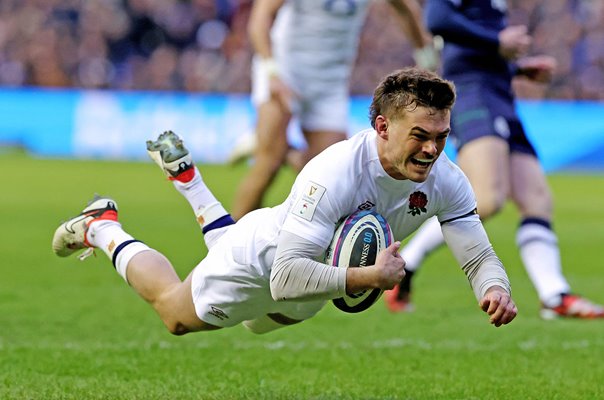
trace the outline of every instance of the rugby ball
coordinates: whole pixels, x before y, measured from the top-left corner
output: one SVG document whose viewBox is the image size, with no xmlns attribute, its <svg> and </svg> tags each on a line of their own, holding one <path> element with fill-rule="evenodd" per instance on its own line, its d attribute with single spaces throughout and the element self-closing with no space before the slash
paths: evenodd
<svg viewBox="0 0 604 400">
<path fill-rule="evenodd" d="M 345 218 L 338 224 L 331 242 L 326 252 L 325 263 L 339 268 L 358 267 L 364 267 L 374 264 L 378 253 L 392 243 L 392 231 L 384 217 L 372 210 L 359 210 Z M 349 295 L 333 300 L 333 304 L 342 311 L 350 313 L 357 313 L 365 310 L 377 301 L 382 293 L 382 289 L 372 289 Z"/>
</svg>

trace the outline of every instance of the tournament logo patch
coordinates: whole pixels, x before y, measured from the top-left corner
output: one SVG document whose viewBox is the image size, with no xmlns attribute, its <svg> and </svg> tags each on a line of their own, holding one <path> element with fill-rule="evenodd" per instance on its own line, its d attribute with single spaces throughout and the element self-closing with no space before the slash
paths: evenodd
<svg viewBox="0 0 604 400">
<path fill-rule="evenodd" d="M 428 203 L 428 200 L 426 194 L 420 191 L 416 191 L 409 196 L 409 209 L 408 213 L 414 216 L 419 215 L 422 213 L 426 213 L 427 211 L 426 207 Z"/>
<path fill-rule="evenodd" d="M 292 209 L 291 213 L 299 217 L 308 221 L 312 221 L 318 203 L 326 191 L 326 188 L 311 181 L 310 180 L 295 205 Z"/>
</svg>

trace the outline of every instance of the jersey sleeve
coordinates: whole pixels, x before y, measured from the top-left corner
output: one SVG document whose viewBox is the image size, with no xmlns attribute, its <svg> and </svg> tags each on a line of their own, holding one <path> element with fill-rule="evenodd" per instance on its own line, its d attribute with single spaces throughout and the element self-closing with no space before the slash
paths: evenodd
<svg viewBox="0 0 604 400">
<path fill-rule="evenodd" d="M 511 289 L 509 279 L 502 263 L 495 253 L 480 220 L 476 214 L 458 219 L 442 225 L 442 231 L 446 242 L 467 277 L 477 299 L 482 299 L 491 286 L 499 286 L 511 294 Z"/>
<path fill-rule="evenodd" d="M 485 27 L 466 17 L 461 10 L 463 1 L 459 0 L 428 0 L 425 7 L 425 13 L 426 25 L 433 35 L 439 35 L 447 42 L 456 43 L 468 47 L 474 47 L 481 48 L 487 51 L 497 51 L 499 47 L 498 30 Z"/>
<path fill-rule="evenodd" d="M 315 244 L 289 232 L 282 232 L 278 242 L 273 266 L 271 270 L 270 283 L 271 295 L 275 301 L 300 300 L 326 300 L 341 297 L 345 294 L 346 284 L 346 269 L 330 266 L 314 260 L 323 252 L 321 248 Z"/>
<path fill-rule="evenodd" d="M 442 168 L 446 171 L 443 181 L 447 184 L 441 188 L 443 197 L 441 209 L 437 213 L 438 220 L 442 224 L 467 216 L 475 214 L 477 205 L 474 193 L 469 181 L 460 168 L 447 159 Z"/>
</svg>

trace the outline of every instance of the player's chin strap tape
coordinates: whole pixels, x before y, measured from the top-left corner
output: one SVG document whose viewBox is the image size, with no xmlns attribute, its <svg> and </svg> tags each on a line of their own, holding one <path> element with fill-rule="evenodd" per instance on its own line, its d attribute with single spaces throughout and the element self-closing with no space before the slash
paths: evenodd
<svg viewBox="0 0 604 400">
<path fill-rule="evenodd" d="M 476 208 L 471 211 L 463 215 L 456 217 L 440 222 L 440 225 L 460 219 L 476 214 L 477 214 L 477 210 Z"/>
<path fill-rule="evenodd" d="M 128 245 L 137 242 L 143 243 L 139 240 L 133 239 L 120 243 L 122 244 L 118 245 L 113 254 L 112 258 L 112 262 L 113 266 L 117 269 L 116 267 L 116 263 L 117 255 Z"/>
</svg>

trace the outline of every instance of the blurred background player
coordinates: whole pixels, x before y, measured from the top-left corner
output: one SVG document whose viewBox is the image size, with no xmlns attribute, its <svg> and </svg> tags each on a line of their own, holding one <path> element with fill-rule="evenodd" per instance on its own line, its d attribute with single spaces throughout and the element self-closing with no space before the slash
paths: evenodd
<svg viewBox="0 0 604 400">
<path fill-rule="evenodd" d="M 570 292 L 570 287 L 562 272 L 557 236 L 552 229 L 552 199 L 547 180 L 534 149 L 526 136 L 515 109 L 512 81 L 515 76 L 538 82 L 548 82 L 556 65 L 554 58 L 546 56 L 523 57 L 530 48 L 532 39 L 525 25 L 507 26 L 506 17 L 507 7 L 505 1 L 463 0 L 428 0 L 425 5 L 425 15 L 427 26 L 432 34 L 441 36 L 445 41 L 442 56 L 444 77 L 456 83 L 458 99 L 452 111 L 452 132 L 458 152 L 458 163 L 469 179 L 477 196 L 478 212 L 483 221 L 499 212 L 509 197 L 518 208 L 521 218 L 516 237 L 521 259 L 541 301 L 541 316 L 546 319 L 561 317 L 604 318 L 604 308 Z M 401 253 L 406 262 L 407 273 L 401 284 L 385 295 L 387 307 L 394 312 L 413 310 L 410 299 L 412 277 L 426 256 L 444 243 L 439 222 L 433 219 L 423 225 Z"/>
<path fill-rule="evenodd" d="M 234 218 L 238 219 L 250 211 L 260 207 L 264 195 L 280 168 L 287 162 L 299 171 L 308 160 L 333 143 L 346 139 L 347 133 L 349 102 L 349 79 L 357 54 L 359 38 L 370 0 L 256 0 L 253 5 L 247 30 L 255 53 L 252 65 L 252 100 L 257 110 L 257 121 L 254 134 L 243 138 L 234 151 L 233 159 L 253 152 L 254 162 L 238 188 L 232 212 Z M 421 24 L 421 9 L 416 0 L 389 0 L 401 21 L 401 26 L 416 49 L 414 57 L 418 65 L 432 69 L 437 65 L 437 56 L 430 37 Z M 287 129 L 293 115 L 298 118 L 307 147 L 304 151 L 292 151 L 287 140 Z"/>
</svg>

